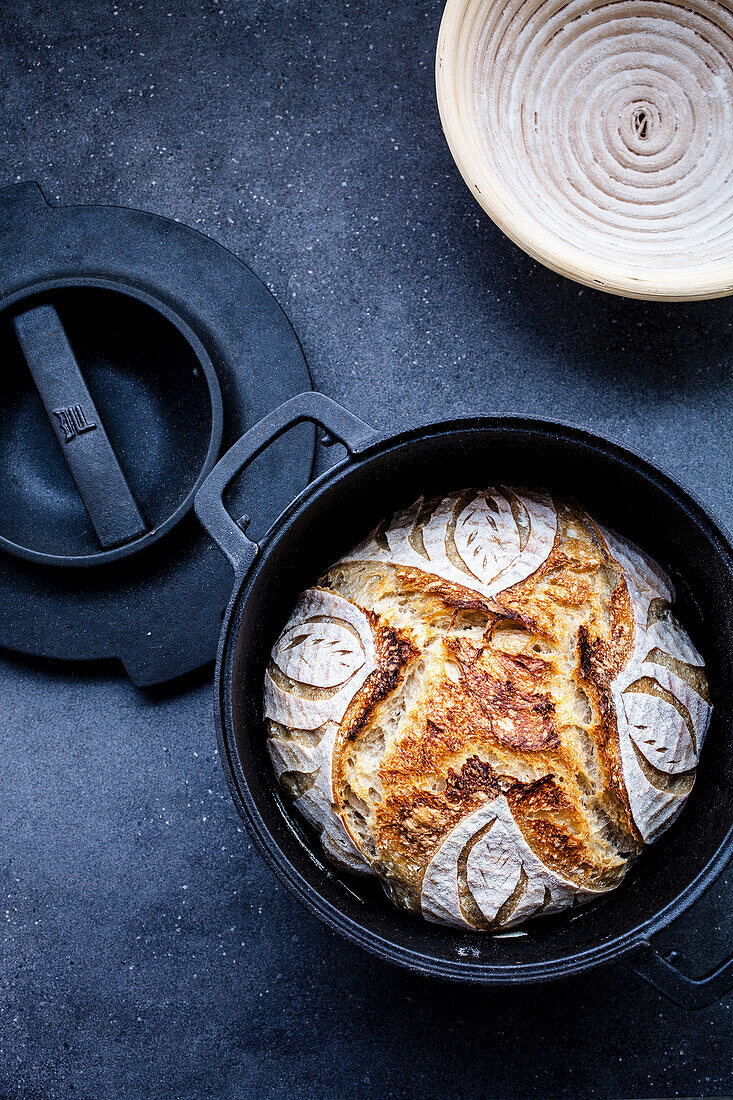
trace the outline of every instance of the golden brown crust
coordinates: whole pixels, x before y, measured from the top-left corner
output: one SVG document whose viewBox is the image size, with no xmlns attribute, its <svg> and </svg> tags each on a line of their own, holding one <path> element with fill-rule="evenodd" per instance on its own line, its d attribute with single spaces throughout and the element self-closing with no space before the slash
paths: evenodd
<svg viewBox="0 0 733 1100">
<path fill-rule="evenodd" d="M 471 727 L 475 735 L 479 730 L 485 738 L 514 750 L 535 751 L 559 748 L 559 741 L 554 719 L 554 703 L 543 687 L 547 685 L 548 662 L 539 656 L 524 652 L 509 654 L 490 646 L 495 634 L 493 626 L 488 629 L 487 645 L 478 647 L 463 638 L 448 638 L 445 642 L 448 652 L 454 657 L 461 670 L 461 686 L 446 693 L 451 701 L 440 712 L 442 720 L 457 727 Z"/>
<path fill-rule="evenodd" d="M 628 659 L 634 644 L 634 619 L 627 588 L 622 574 L 610 557 L 594 522 L 582 510 L 559 504 L 558 536 L 549 558 L 533 576 L 501 595 L 502 605 L 519 616 L 525 624 L 557 643 L 574 628 L 574 616 L 582 613 L 584 620 L 577 624 L 577 649 L 574 673 L 575 680 L 590 699 L 599 719 L 594 728 L 594 738 L 603 775 L 605 799 L 617 818 L 620 828 L 640 841 L 632 816 L 623 774 L 615 712 L 611 698 L 611 682 Z"/>
<path fill-rule="evenodd" d="M 379 793 L 367 828 L 380 872 L 417 898 L 423 870 L 436 850 L 463 817 L 503 792 L 525 839 L 548 867 L 569 882 L 590 888 L 613 884 L 626 866 L 613 845 L 599 834 L 599 820 L 608 826 L 608 835 L 623 836 L 629 853 L 636 851 L 636 835 L 625 794 L 609 684 L 633 640 L 633 622 L 625 590 L 593 530 L 579 510 L 563 508 L 551 555 L 531 577 L 499 594 L 499 605 L 445 580 L 403 566 L 390 573 L 390 588 L 436 600 L 448 617 L 448 629 L 421 649 L 417 642 L 393 641 L 394 665 L 374 673 L 350 707 L 341 744 L 350 743 L 350 761 L 339 751 L 335 787 L 338 806 L 345 808 L 358 787 L 360 740 L 371 749 L 380 737 Z M 420 688 L 406 708 L 396 735 L 382 738 L 380 707 L 392 707 L 395 685 L 422 656 Z M 574 690 L 581 694 L 587 712 L 582 732 L 596 761 L 595 783 L 576 745 L 580 721 L 567 703 Z M 483 629 L 450 633 L 458 610 L 477 613 Z"/>
</svg>

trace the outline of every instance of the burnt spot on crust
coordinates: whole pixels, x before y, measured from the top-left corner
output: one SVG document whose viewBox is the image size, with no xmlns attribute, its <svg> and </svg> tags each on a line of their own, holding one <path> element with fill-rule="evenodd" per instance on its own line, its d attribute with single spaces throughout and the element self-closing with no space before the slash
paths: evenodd
<svg viewBox="0 0 733 1100">
<path fill-rule="evenodd" d="M 604 639 L 597 636 L 593 637 L 586 625 L 582 624 L 578 631 L 578 665 L 582 676 L 587 680 L 601 686 L 608 685 L 613 677 L 613 655 L 610 647 Z"/>
<path fill-rule="evenodd" d="M 452 768 L 448 768 L 445 792 L 446 799 L 451 802 L 462 802 L 479 792 L 484 794 L 491 799 L 497 797 L 501 792 L 501 788 L 497 774 L 490 763 L 481 760 L 478 756 L 474 755 L 464 762 L 458 773 Z"/>
<path fill-rule="evenodd" d="M 462 711 L 499 742 L 522 751 L 540 751 L 559 748 L 559 736 L 554 722 L 555 706 L 549 694 L 539 689 L 547 672 L 547 662 L 541 657 L 525 653 L 512 654 L 475 646 L 464 638 L 448 638 L 445 645 L 461 668 L 460 698 Z"/>
</svg>

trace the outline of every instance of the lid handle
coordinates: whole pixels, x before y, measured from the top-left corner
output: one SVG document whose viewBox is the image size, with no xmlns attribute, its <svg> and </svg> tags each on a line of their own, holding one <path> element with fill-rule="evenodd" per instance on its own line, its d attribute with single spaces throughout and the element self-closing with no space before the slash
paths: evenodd
<svg viewBox="0 0 733 1100">
<path fill-rule="evenodd" d="M 13 322 L 19 343 L 67 464 L 102 546 L 107 548 L 129 541 L 145 532 L 146 526 L 93 401 L 57 313 L 52 305 L 38 305 L 16 316 Z"/>
</svg>

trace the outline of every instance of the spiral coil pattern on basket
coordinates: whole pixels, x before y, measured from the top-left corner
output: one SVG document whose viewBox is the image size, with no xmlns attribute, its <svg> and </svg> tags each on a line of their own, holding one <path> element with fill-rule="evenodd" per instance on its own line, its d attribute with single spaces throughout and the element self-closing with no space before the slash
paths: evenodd
<svg viewBox="0 0 733 1100">
<path fill-rule="evenodd" d="M 575 278 L 573 251 L 598 270 L 608 269 L 611 285 L 617 276 L 641 283 L 667 277 L 670 296 L 685 296 L 685 272 L 697 278 L 704 269 L 713 279 L 733 281 L 733 8 L 716 0 L 691 0 L 683 5 L 672 0 L 513 0 L 508 4 L 478 0 L 450 0 L 445 14 L 455 19 L 454 33 L 439 59 L 439 95 L 442 64 L 455 73 L 441 103 L 447 135 L 462 171 L 493 218 L 521 245 L 561 271 L 563 251 L 568 255 L 567 273 Z M 456 100 L 454 122 L 447 121 L 448 99 Z M 462 131 L 452 139 L 451 126 Z"/>
</svg>

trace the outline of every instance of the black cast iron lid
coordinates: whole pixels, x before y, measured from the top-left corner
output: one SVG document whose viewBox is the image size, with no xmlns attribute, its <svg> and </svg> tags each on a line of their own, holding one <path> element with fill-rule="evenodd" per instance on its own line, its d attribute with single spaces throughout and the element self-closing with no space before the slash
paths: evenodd
<svg viewBox="0 0 733 1100">
<path fill-rule="evenodd" d="M 191 512 L 194 494 L 224 448 L 275 405 L 311 386 L 304 357 L 287 318 L 262 283 L 230 253 L 196 231 L 155 215 L 114 207 L 50 208 L 35 183 L 0 189 L 0 342 L 4 396 L 0 406 L 0 645 L 39 656 L 81 659 L 119 657 L 135 684 L 153 684 L 188 672 L 213 658 L 232 581 L 230 570 Z M 306 427 L 287 437 L 235 491 L 229 506 L 243 512 L 245 502 L 267 524 L 299 493 L 311 474 L 315 435 Z"/>
</svg>

